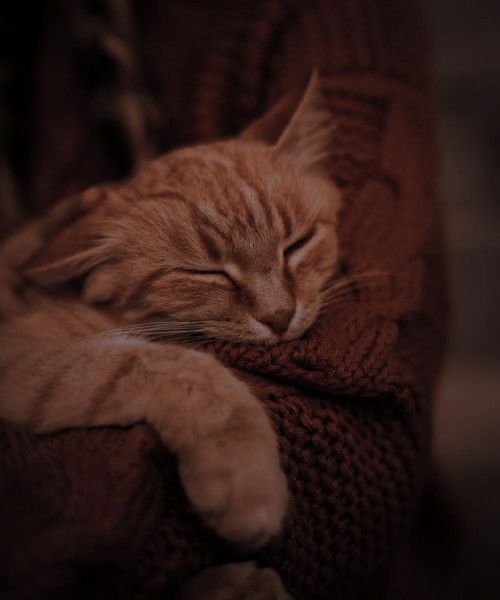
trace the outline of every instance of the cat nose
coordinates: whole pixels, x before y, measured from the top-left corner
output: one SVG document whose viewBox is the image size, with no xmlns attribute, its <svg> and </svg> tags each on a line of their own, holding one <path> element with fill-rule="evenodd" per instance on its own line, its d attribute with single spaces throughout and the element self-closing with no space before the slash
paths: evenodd
<svg viewBox="0 0 500 600">
<path fill-rule="evenodd" d="M 295 308 L 288 308 L 284 309 L 280 309 L 268 314 L 261 316 L 258 320 L 271 329 L 275 334 L 280 335 L 286 332 L 293 317 L 295 312 Z"/>
</svg>

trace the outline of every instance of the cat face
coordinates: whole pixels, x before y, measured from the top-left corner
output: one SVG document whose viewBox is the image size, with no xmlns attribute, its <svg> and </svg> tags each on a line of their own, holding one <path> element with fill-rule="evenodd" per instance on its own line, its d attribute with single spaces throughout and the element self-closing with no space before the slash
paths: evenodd
<svg viewBox="0 0 500 600">
<path fill-rule="evenodd" d="M 325 113 L 317 108 L 317 91 L 310 85 L 299 106 L 275 140 L 266 139 L 263 132 L 276 137 L 276 121 L 284 117 L 279 110 L 258 121 L 239 138 L 175 151 L 152 162 L 129 181 L 113 190 L 102 188 L 101 199 L 84 217 L 71 226 L 75 229 L 70 237 L 80 245 L 78 251 L 58 262 L 38 267 L 38 274 L 58 279 L 56 271 L 68 273 L 73 265 L 80 274 L 85 272 L 84 295 L 88 302 L 110 304 L 126 323 L 146 323 L 136 331 L 183 338 L 192 334 L 240 342 L 274 343 L 299 337 L 315 321 L 322 302 L 322 293 L 331 275 L 337 256 L 336 214 L 339 204 L 339 192 L 319 167 L 326 154 L 330 138 Z"/>
</svg>

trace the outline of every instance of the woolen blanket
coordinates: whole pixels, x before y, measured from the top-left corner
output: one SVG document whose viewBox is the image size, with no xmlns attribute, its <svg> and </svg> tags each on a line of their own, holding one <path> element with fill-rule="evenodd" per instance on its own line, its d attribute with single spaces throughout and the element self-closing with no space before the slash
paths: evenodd
<svg viewBox="0 0 500 600">
<path fill-rule="evenodd" d="M 304 338 L 269 349 L 218 343 L 206 348 L 248 380 L 267 408 L 279 436 L 281 455 L 293 500 L 282 534 L 257 556 L 259 563 L 277 568 L 294 598 L 374 598 L 384 590 L 391 564 L 411 526 L 427 473 L 432 390 L 442 346 L 444 313 L 439 206 L 436 201 L 432 111 L 429 104 L 425 44 L 418 17 L 408 3 L 395 0 L 262 0 L 245 3 L 147 1 L 134 3 L 136 77 L 126 88 L 154 100 L 157 127 L 147 139 L 154 153 L 182 144 L 230 135 L 288 91 L 303 83 L 314 65 L 325 78 L 325 94 L 336 125 L 331 172 L 345 198 L 340 218 L 340 274 L 372 273 L 369 283 L 355 285 L 346 301 L 332 305 Z M 148 426 L 75 430 L 39 437 L 3 424 L 0 430 L 0 587 L 10 596 L 86 597 L 123 597 L 154 593 L 167 597 L 179 581 L 205 567 L 242 558 L 202 526 L 186 500 L 178 480 L 175 461 Z M 65 5 L 47 13 L 36 59 L 39 76 L 33 81 L 34 96 L 29 109 L 39 125 L 30 145 L 32 157 L 23 186 L 33 212 L 69 193 L 127 172 L 119 150 L 103 141 L 90 111 L 83 84 L 76 77 Z"/>
</svg>

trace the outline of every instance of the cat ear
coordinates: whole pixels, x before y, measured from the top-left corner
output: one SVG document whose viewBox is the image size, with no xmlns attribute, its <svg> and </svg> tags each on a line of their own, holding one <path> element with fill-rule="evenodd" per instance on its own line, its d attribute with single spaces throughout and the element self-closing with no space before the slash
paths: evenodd
<svg viewBox="0 0 500 600">
<path fill-rule="evenodd" d="M 275 105 L 262 116 L 254 120 L 241 131 L 239 138 L 245 141 L 254 141 L 263 142 L 269 145 L 275 145 L 288 124 L 300 98 L 290 95 L 280 99 Z"/>
<path fill-rule="evenodd" d="M 278 158 L 290 160 L 306 169 L 316 169 L 324 166 L 331 153 L 331 146 L 334 127 L 332 116 L 327 106 L 321 90 L 318 73 L 315 69 L 297 107 L 274 147 L 273 155 Z"/>
<path fill-rule="evenodd" d="M 92 188 L 81 195 L 73 198 L 55 207 L 45 218 L 45 222 L 42 221 L 43 239 L 39 248 L 23 266 L 23 273 L 31 280 L 42 285 L 51 285 L 64 282 L 82 275 L 86 273 L 106 259 L 107 254 L 102 243 L 97 242 L 104 216 L 109 210 L 105 202 L 107 194 L 102 188 Z"/>
<path fill-rule="evenodd" d="M 331 113 L 328 109 L 321 88 L 318 72 L 314 70 L 304 91 L 300 98 L 289 97 L 281 100 L 266 114 L 249 125 L 241 134 L 241 139 L 263 141 L 273 146 L 273 156 L 278 159 L 291 160 L 305 169 L 321 168 L 330 156 L 334 125 Z"/>
</svg>

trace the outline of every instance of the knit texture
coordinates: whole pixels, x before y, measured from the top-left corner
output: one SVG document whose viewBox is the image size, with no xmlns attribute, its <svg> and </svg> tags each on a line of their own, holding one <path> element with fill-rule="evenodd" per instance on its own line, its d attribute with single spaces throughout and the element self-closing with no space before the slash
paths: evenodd
<svg viewBox="0 0 500 600">
<path fill-rule="evenodd" d="M 435 158 L 424 39 L 417 15 L 408 3 L 395 0 L 277 0 L 242 2 L 148 1 L 135 3 L 136 45 L 144 91 L 162 115 L 154 139 L 158 152 L 181 144 L 229 136 L 292 88 L 302 85 L 314 65 L 325 78 L 325 94 L 336 125 L 331 172 L 345 197 L 339 225 L 341 274 L 377 273 L 376 285 L 360 285 L 345 302 L 332 305 L 303 339 L 268 348 L 213 344 L 207 348 L 248 381 L 265 404 L 279 436 L 282 460 L 293 499 L 282 535 L 257 556 L 261 563 L 277 568 L 295 599 L 374 598 L 384 590 L 390 566 L 412 523 L 427 472 L 432 389 L 441 355 L 445 313 L 441 259 L 440 214 L 435 195 Z M 241 558 L 204 527 L 188 504 L 179 483 L 174 460 L 146 425 L 127 429 L 73 430 L 39 438 L 3 425 L 0 431 L 0 536 L 3 540 L 0 581 L 10 592 L 57 583 L 61 589 L 79 590 L 86 597 L 156 591 L 166 593 L 184 578 L 209 565 Z M 33 151 L 36 156 L 27 189 L 32 212 L 40 209 L 62 195 L 127 171 L 98 136 L 77 89 L 65 93 L 62 115 L 52 85 L 63 91 L 73 76 L 64 49 L 70 43 L 51 18 L 46 26 L 59 33 L 48 38 L 41 54 L 41 78 L 37 86 L 39 133 Z"/>
</svg>

